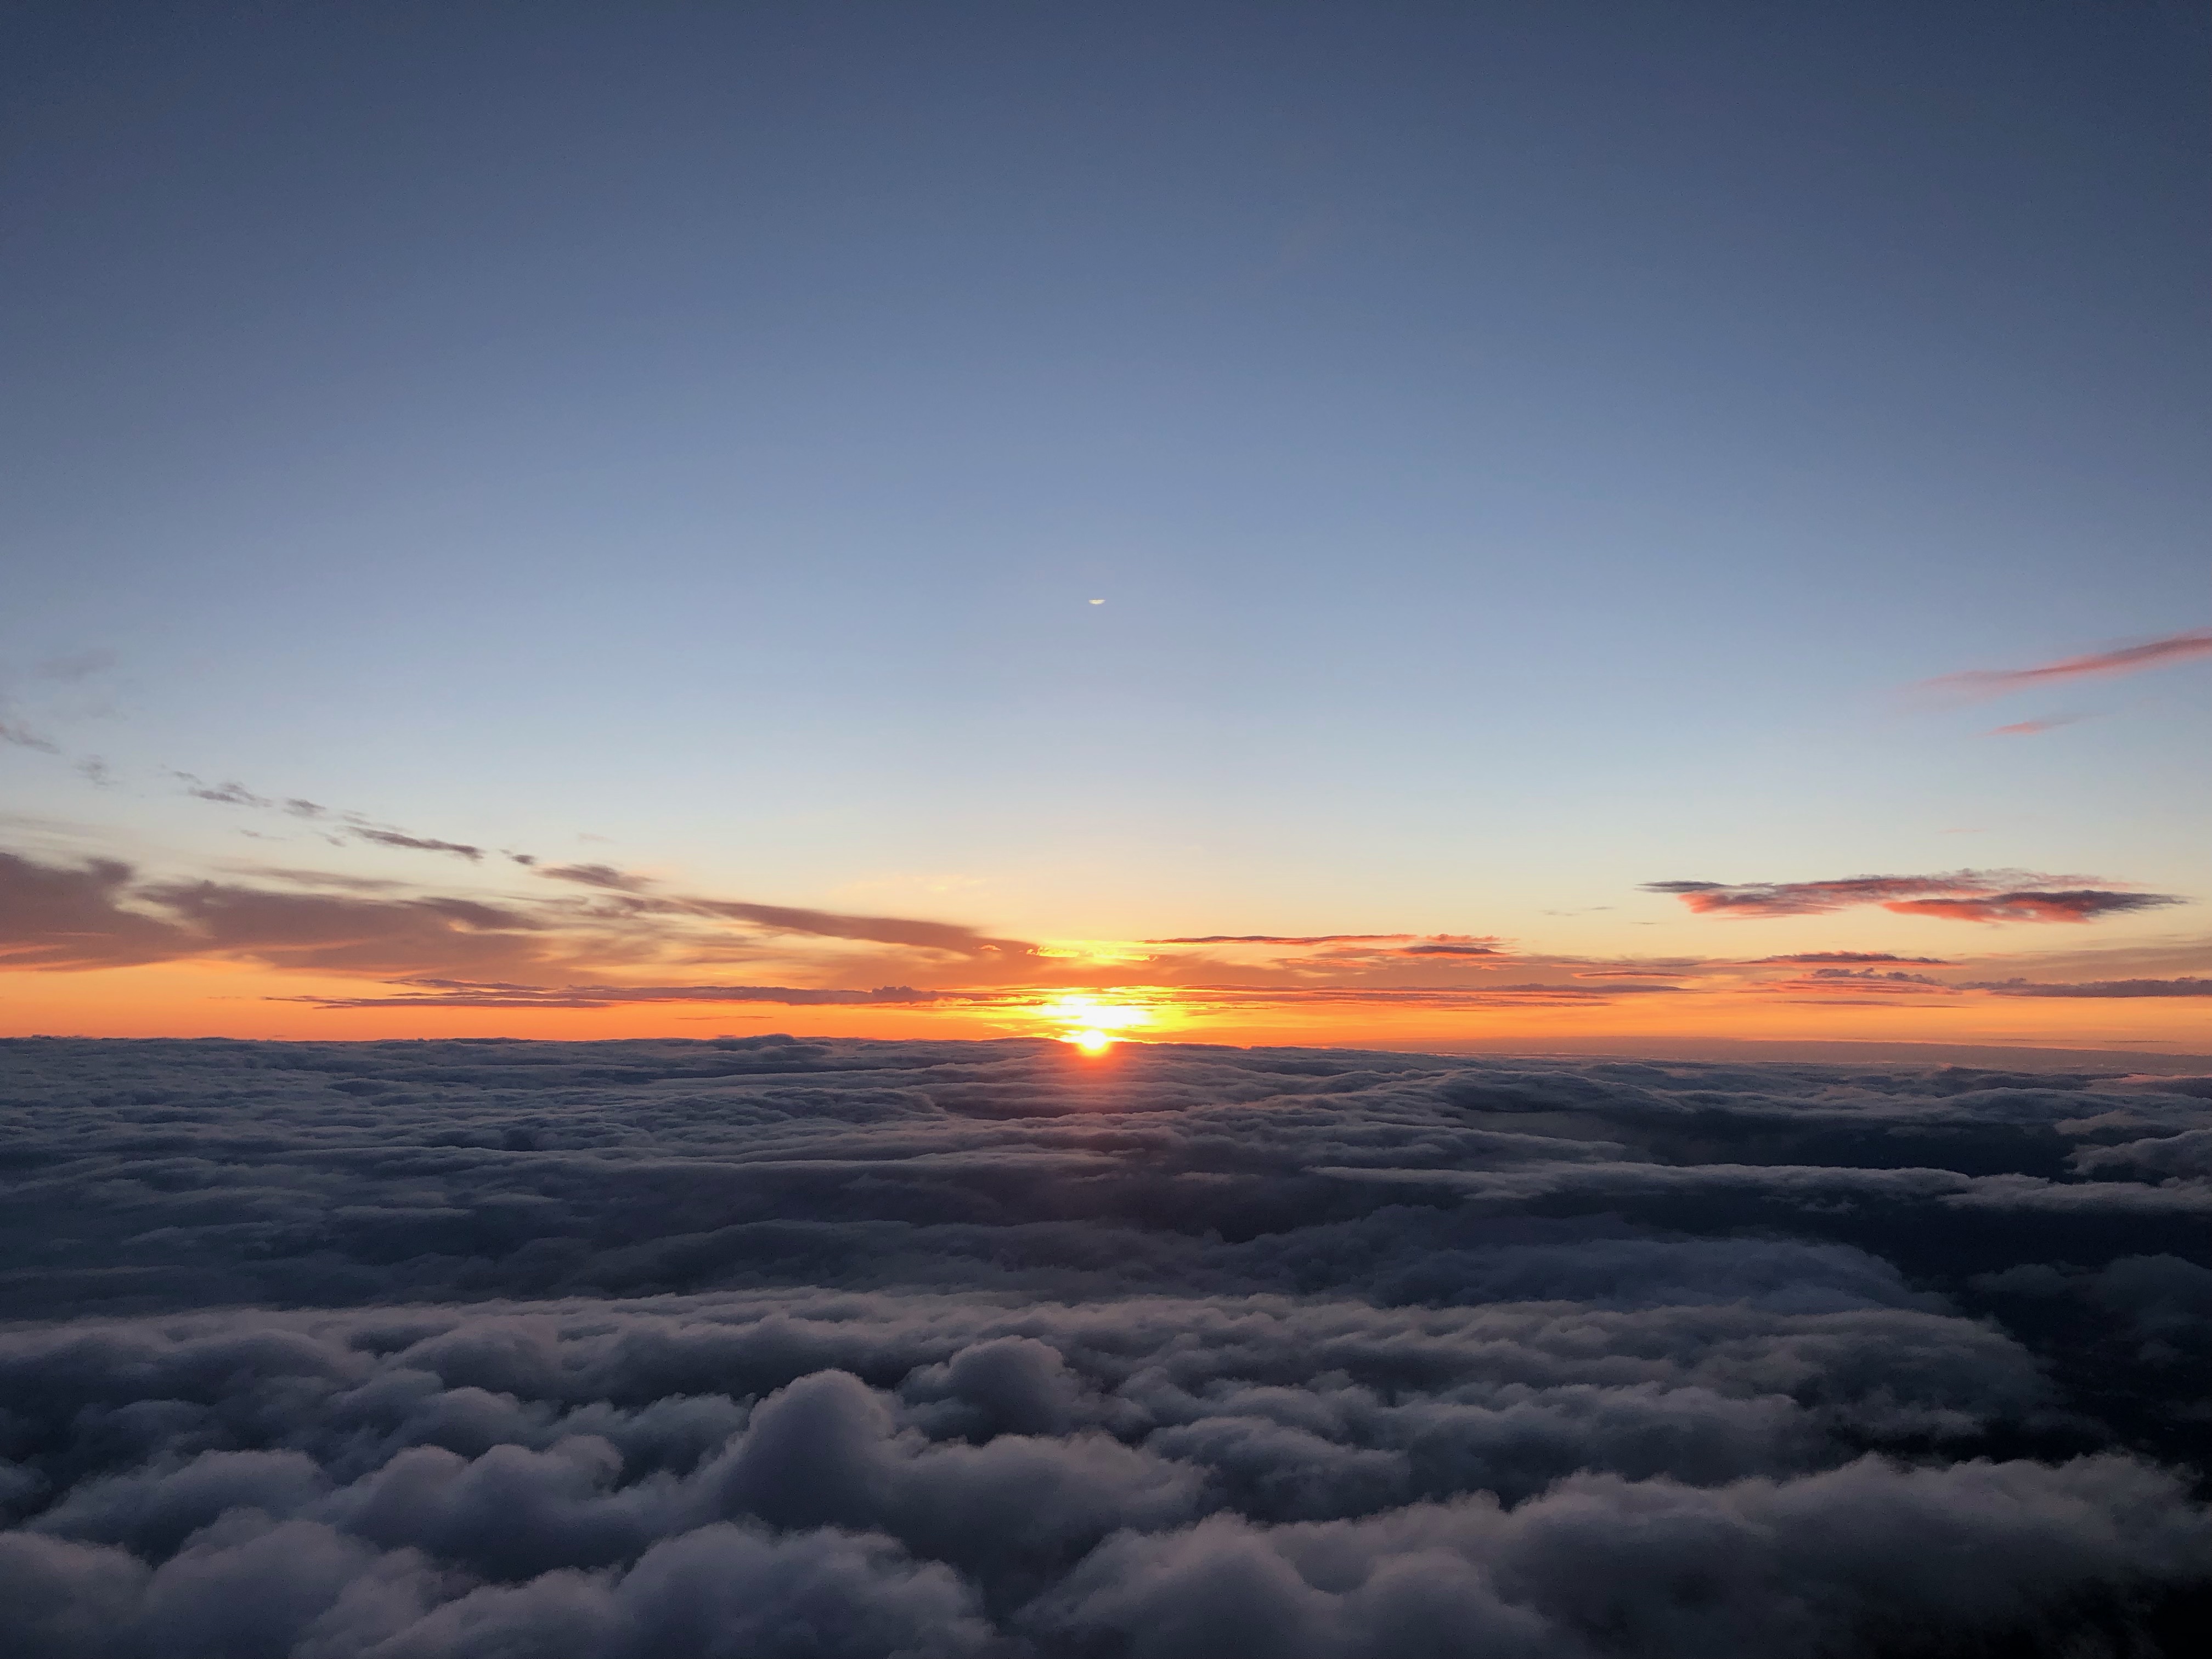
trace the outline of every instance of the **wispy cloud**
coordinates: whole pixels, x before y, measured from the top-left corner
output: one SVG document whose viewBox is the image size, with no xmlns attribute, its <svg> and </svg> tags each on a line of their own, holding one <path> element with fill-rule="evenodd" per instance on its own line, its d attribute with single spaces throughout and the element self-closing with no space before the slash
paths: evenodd
<svg viewBox="0 0 2212 1659">
<path fill-rule="evenodd" d="M 2169 665 L 2212 654 L 2212 629 L 2202 629 L 2021 669 L 1968 671 L 1941 676 L 1923 683 L 1923 690 L 1955 697 L 1978 700 L 2033 689 L 2058 682 L 2125 675 Z"/>
<path fill-rule="evenodd" d="M 434 838 L 413 836 L 398 831 L 378 829 L 360 829 L 353 831 L 359 839 L 380 845 L 406 849 L 430 851 L 453 854 L 473 861 L 481 860 L 484 849 L 473 845 Z"/>
<path fill-rule="evenodd" d="M 890 945 L 963 957 L 1035 956 L 1037 947 L 1027 941 L 989 936 L 967 926 L 921 919 L 846 914 L 808 908 L 771 905 L 659 891 L 653 879 L 601 863 L 539 867 L 535 872 L 544 878 L 630 896 L 626 907 L 631 913 L 684 915 L 739 921 L 768 933 Z"/>
<path fill-rule="evenodd" d="M 52 755 L 58 755 L 61 751 L 55 743 L 21 724 L 0 720 L 0 744 L 20 747 Z"/>
<path fill-rule="evenodd" d="M 2063 715 L 2040 719 L 2033 719 L 1998 726 L 1984 734 L 1990 736 L 2024 736 L 2039 734 L 2080 722 L 2084 717 L 2078 715 Z"/>
<path fill-rule="evenodd" d="M 1145 939 L 1138 942 L 1152 945 L 1192 946 L 1233 945 L 1261 945 L 1290 946 L 1311 946 L 1349 943 L 1387 943 L 1413 939 L 1420 936 L 1408 933 L 1337 933 L 1324 935 L 1207 935 Z"/>
<path fill-rule="evenodd" d="M 278 811 L 303 819 L 319 819 L 331 816 L 331 810 L 315 802 L 298 798 L 275 799 L 260 795 L 234 780 L 210 785 L 192 774 L 180 771 L 173 775 L 186 785 L 185 793 L 192 798 L 216 804 L 240 806 L 260 811 Z"/>
<path fill-rule="evenodd" d="M 535 872 L 545 878 L 617 891 L 641 892 L 652 884 L 648 878 L 620 871 L 602 862 L 538 867 Z M 535 865 L 536 861 L 525 856 L 516 858 L 517 862 Z"/>
<path fill-rule="evenodd" d="M 452 854 L 476 863 L 483 858 L 486 850 L 478 845 L 447 839 L 410 834 L 356 812 L 339 811 L 304 798 L 271 798 L 259 794 L 234 780 L 211 785 L 191 773 L 178 771 L 172 775 L 186 785 L 185 792 L 190 797 L 211 803 L 280 814 L 313 823 L 320 834 L 335 844 L 350 840 L 387 848 Z"/>
<path fill-rule="evenodd" d="M 2212 978 L 2185 976 L 2170 979 L 2135 979 L 2065 983 L 2037 982 L 2022 980 L 1973 982 L 1964 988 L 2010 996 L 2048 998 L 2107 998 L 2117 999 L 2187 997 L 2212 997 Z"/>
<path fill-rule="evenodd" d="M 1011 977 L 1036 963 L 1036 948 L 1024 940 L 996 938 L 961 924 L 914 918 L 854 915 L 680 894 L 640 893 L 627 886 L 589 900 L 448 894 L 293 870 L 263 871 L 257 878 L 143 880 L 130 863 L 103 858 L 70 867 L 0 852 L 0 963 L 16 967 L 88 969 L 198 957 L 243 960 L 281 969 L 361 974 L 400 979 L 457 975 L 540 986 L 551 979 L 570 983 L 605 971 L 765 956 L 776 939 L 889 947 L 907 963 L 964 963 L 971 974 L 988 963 L 988 977 Z M 816 968 L 856 969 L 852 954 L 826 961 L 818 948 L 796 956 Z"/>
<path fill-rule="evenodd" d="M 1930 975 L 1899 969 L 1886 970 L 1870 968 L 1823 967 L 1794 978 L 1767 981 L 1756 988 L 1763 992 L 1786 991 L 1867 994 L 1879 995 L 1924 994 L 1931 990 L 1955 995 L 1955 988 Z"/>
<path fill-rule="evenodd" d="M 1954 965 L 1946 960 L 1922 956 L 1903 956 L 1893 953 L 1832 951 L 1794 953 L 1759 958 L 1747 965 L 1793 965 L 1899 963 L 1942 966 Z"/>
<path fill-rule="evenodd" d="M 510 983 L 430 979 L 395 981 L 402 988 L 384 994 L 354 997 L 311 995 L 282 999 L 333 1010 L 418 1007 L 596 1009 L 665 1003 L 738 1004 L 759 1003 L 799 1006 L 918 1005 L 945 1000 L 948 994 L 900 986 L 865 990 L 733 985 L 644 986 L 580 985 L 550 988 Z"/>
<path fill-rule="evenodd" d="M 771 933 L 884 944 L 969 957 L 1032 957 L 1036 947 L 1024 940 L 992 937 L 964 925 L 920 919 L 851 915 L 808 908 L 690 897 L 678 902 L 692 911 L 747 923 Z"/>
<path fill-rule="evenodd" d="M 1139 941 L 1145 946 L 1236 961 L 1246 966 L 1263 965 L 1298 973 L 1330 972 L 1433 961 L 1510 957 L 1513 954 L 1498 937 L 1487 935 L 1400 933 L 1313 935 L 1221 935 L 1187 936 Z"/>
<path fill-rule="evenodd" d="M 2038 875 L 2023 871 L 1964 871 L 1923 876 L 1876 875 L 1802 882 L 1728 884 L 1698 880 L 1674 880 L 1644 884 L 1644 890 L 1678 896 L 1693 912 L 1747 919 L 1817 915 L 1871 903 L 1896 914 L 1984 922 L 2078 922 L 2187 902 L 2177 896 L 2132 891 L 2111 886 L 2087 884 L 2095 878 Z"/>
<path fill-rule="evenodd" d="M 1244 1008 L 1317 1006 L 1357 1006 L 1370 1007 L 1463 1008 L 1551 1006 L 1599 1006 L 1625 994 L 1678 992 L 1684 988 L 1662 984 L 1631 984 L 1604 986 L 1520 982 L 1495 984 L 1395 985 L 1350 983 L 1297 986 L 1248 983 L 1177 984 L 1130 988 L 1155 994 L 1176 1006 Z"/>
</svg>

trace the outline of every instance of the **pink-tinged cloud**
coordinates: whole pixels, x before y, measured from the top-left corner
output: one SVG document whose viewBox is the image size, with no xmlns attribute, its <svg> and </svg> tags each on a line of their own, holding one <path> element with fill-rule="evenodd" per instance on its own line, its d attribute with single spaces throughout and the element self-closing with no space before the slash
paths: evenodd
<svg viewBox="0 0 2212 1659">
<path fill-rule="evenodd" d="M 2186 902 L 2178 896 L 2075 884 L 2094 878 L 2054 877 L 2021 871 L 1964 871 L 1923 876 L 1871 876 L 1790 883 L 1724 884 L 1697 879 L 1644 884 L 1644 890 L 1678 896 L 1694 913 L 1742 918 L 1769 918 L 1822 914 L 1863 904 L 1877 904 L 1892 913 L 1973 921 L 2078 922 Z"/>
<path fill-rule="evenodd" d="M 2030 720 L 2002 726 L 1984 734 L 1992 736 L 2008 735 L 2018 736 L 2034 735 L 2079 722 L 2081 716 L 2061 716 L 2051 718 Z"/>
<path fill-rule="evenodd" d="M 1972 699 L 1993 697 L 2056 682 L 2091 678 L 2112 677 L 2142 672 L 2212 654 L 2212 629 L 2197 629 L 2130 646 L 2069 658 L 2027 669 L 1990 671 L 1975 670 L 1942 676 L 1923 683 L 1928 690 Z"/>
</svg>

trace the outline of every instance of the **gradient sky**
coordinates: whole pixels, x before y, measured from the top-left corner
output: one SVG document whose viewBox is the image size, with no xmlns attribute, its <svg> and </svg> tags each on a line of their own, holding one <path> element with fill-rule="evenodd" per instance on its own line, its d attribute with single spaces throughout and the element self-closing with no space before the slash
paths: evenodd
<svg viewBox="0 0 2212 1659">
<path fill-rule="evenodd" d="M 1031 1030 L 1054 987 L 1117 988 L 1177 1036 L 1449 1045 L 1748 1035 L 2212 1047 L 2210 521 L 2212 24 L 2181 5 L 101 6 L 15 7 L 7 27 L 0 674 L 0 1030 L 327 1035 Z M 935 1002 L 714 1001 L 714 987 L 936 992 Z M 1141 946 L 1137 940 L 1341 934 L 1395 943 Z M 1869 875 L 1923 882 L 1845 905 L 1827 883 Z M 1840 951 L 1939 963 L 1762 963 Z"/>
</svg>

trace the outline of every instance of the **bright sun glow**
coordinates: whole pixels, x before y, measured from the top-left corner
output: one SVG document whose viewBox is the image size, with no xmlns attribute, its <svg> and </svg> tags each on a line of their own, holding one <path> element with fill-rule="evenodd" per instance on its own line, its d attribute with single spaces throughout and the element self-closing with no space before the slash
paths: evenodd
<svg viewBox="0 0 2212 1659">
<path fill-rule="evenodd" d="M 1152 1023 L 1152 1014 L 1145 1007 L 1106 1001 L 1090 995 L 1070 993 L 1052 999 L 1036 1009 L 1037 1016 L 1056 1028 L 1054 1035 L 1089 1056 L 1104 1054 L 1127 1029 Z"/>
</svg>

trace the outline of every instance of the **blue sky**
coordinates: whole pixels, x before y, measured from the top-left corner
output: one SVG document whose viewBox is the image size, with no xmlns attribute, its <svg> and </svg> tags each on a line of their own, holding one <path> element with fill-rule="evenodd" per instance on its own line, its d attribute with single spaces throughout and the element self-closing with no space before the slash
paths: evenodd
<svg viewBox="0 0 2212 1659">
<path fill-rule="evenodd" d="M 1637 884 L 2015 866 L 2206 896 L 2205 662 L 1958 708 L 1914 701 L 1916 683 L 1960 669 L 2020 667 L 2212 623 L 2206 574 L 2208 27 L 2182 8 L 1200 6 L 28 8 L 15 16 L 7 288 L 5 716 L 63 750 L 0 750 L 0 780 L 41 855 L 102 848 L 163 869 L 293 857 L 173 774 L 327 803 L 424 834 L 609 860 L 751 900 L 945 915 L 1032 937 L 1396 929 L 1505 933 L 1557 950 L 1702 949 L 1712 927 Z M 2059 715 L 2079 723 L 1994 738 L 1994 725 Z M 2105 927 L 2172 937 L 2172 914 Z"/>
</svg>

